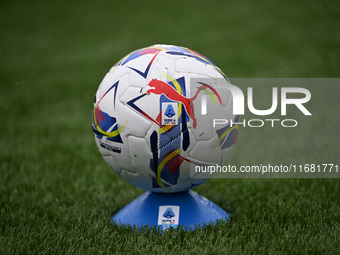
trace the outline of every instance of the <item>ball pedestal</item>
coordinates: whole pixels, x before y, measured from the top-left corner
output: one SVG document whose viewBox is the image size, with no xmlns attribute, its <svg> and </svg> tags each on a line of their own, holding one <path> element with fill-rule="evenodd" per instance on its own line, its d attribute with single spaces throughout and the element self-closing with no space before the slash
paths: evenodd
<svg viewBox="0 0 340 255">
<path fill-rule="evenodd" d="M 161 229 L 166 229 L 171 227 L 175 228 L 179 225 L 188 230 L 192 230 L 201 227 L 210 223 L 214 224 L 218 220 L 228 220 L 229 218 L 228 213 L 207 199 L 193 191 L 189 190 L 184 192 L 176 193 L 158 193 L 146 192 L 127 205 L 112 218 L 112 222 L 125 225 L 132 226 L 141 227 L 146 225 L 150 227 L 155 226 Z"/>
</svg>

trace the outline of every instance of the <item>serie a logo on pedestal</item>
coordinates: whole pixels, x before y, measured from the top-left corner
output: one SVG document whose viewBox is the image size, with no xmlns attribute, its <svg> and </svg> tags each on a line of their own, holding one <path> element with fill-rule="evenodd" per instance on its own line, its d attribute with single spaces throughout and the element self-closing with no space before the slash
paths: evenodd
<svg viewBox="0 0 340 255">
<path fill-rule="evenodd" d="M 170 103 L 166 102 L 168 103 L 162 103 L 162 125 L 177 125 L 178 123 L 178 102 Z"/>
<path fill-rule="evenodd" d="M 171 227 L 175 228 L 178 226 L 179 222 L 179 211 L 180 207 L 179 206 L 167 205 L 165 206 L 159 206 L 158 222 L 158 226 L 164 229 L 167 229 Z"/>
</svg>

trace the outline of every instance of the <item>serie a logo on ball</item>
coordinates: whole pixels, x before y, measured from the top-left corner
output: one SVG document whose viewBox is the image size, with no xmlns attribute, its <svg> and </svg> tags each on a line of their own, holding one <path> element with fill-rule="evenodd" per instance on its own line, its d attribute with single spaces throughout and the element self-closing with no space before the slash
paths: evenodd
<svg viewBox="0 0 340 255">
<path fill-rule="evenodd" d="M 104 159 L 116 174 L 128 182 L 140 188 L 156 192 L 177 192 L 187 190 L 201 184 L 204 180 L 190 175 L 190 166 L 218 164 L 223 165 L 227 160 L 236 142 L 239 130 L 238 125 L 231 126 L 227 123 L 214 127 L 213 122 L 216 116 L 222 116 L 226 119 L 238 121 L 238 116 L 233 113 L 231 92 L 220 88 L 221 79 L 227 87 L 229 81 L 219 67 L 202 55 L 187 48 L 169 45 L 155 45 L 131 52 L 115 64 L 106 75 L 99 86 L 94 100 L 92 124 L 97 146 Z M 206 114 L 201 114 L 202 99 L 208 105 Z M 219 86 L 216 86 L 218 80 Z"/>
</svg>

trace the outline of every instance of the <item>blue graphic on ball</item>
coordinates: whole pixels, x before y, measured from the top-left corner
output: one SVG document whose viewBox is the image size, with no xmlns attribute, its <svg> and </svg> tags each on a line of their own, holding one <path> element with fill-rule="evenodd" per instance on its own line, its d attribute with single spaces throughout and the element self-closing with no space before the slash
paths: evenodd
<svg viewBox="0 0 340 255">
<path fill-rule="evenodd" d="M 171 104 L 170 103 L 166 109 L 165 114 L 165 115 L 170 118 L 176 114 Z"/>
</svg>

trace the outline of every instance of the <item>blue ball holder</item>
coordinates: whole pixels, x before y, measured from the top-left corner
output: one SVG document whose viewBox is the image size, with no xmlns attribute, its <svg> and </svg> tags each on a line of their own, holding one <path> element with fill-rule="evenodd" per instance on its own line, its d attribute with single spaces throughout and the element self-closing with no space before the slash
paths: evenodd
<svg viewBox="0 0 340 255">
<path fill-rule="evenodd" d="M 192 230 L 201 227 L 210 223 L 214 224 L 218 220 L 229 220 L 229 214 L 209 200 L 193 191 L 189 190 L 184 192 L 176 193 L 158 193 L 146 192 L 127 205 L 112 218 L 112 222 L 129 226 L 141 227 L 146 225 L 150 227 L 155 226 L 162 230 L 172 227 L 175 228 L 179 225 L 188 230 Z"/>
</svg>

